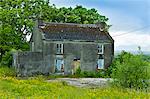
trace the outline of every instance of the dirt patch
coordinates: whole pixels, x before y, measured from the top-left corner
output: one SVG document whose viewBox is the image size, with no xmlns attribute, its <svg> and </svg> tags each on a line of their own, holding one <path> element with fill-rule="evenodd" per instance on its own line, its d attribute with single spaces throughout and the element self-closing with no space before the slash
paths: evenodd
<svg viewBox="0 0 150 99">
<path fill-rule="evenodd" d="M 76 86 L 79 87 L 104 87 L 108 86 L 108 83 L 113 80 L 109 78 L 55 78 L 57 79 L 49 80 L 48 81 L 48 82 L 57 81 L 64 81 L 68 83 L 70 85 Z"/>
</svg>

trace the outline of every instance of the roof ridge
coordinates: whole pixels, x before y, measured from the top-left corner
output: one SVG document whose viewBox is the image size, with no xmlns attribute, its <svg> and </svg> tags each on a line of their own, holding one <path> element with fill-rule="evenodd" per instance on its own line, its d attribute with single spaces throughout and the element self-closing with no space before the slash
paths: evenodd
<svg viewBox="0 0 150 99">
<path fill-rule="evenodd" d="M 96 28 L 100 28 L 101 26 L 102 25 L 92 24 L 86 24 L 72 23 L 63 23 L 49 22 L 44 22 L 43 26 L 44 25 L 67 25 L 79 27 L 87 27 Z"/>
</svg>

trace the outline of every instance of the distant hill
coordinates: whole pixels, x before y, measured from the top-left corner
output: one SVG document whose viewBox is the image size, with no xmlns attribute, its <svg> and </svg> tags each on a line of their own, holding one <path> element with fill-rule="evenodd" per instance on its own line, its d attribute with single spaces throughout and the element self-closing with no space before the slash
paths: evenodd
<svg viewBox="0 0 150 99">
<path fill-rule="evenodd" d="M 144 55 L 150 55 L 150 51 L 142 51 Z M 134 54 L 138 54 L 138 51 L 126 51 L 131 53 Z M 115 55 L 117 55 L 122 52 L 120 51 L 115 51 Z"/>
</svg>

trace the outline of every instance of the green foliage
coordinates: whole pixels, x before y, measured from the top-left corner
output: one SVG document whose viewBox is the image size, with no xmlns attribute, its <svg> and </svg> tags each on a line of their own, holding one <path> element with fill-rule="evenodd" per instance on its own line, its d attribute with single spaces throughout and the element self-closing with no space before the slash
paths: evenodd
<svg viewBox="0 0 150 99">
<path fill-rule="evenodd" d="M 78 68 L 77 69 L 75 73 L 75 75 L 80 76 L 81 72 L 81 68 L 80 67 Z"/>
<path fill-rule="evenodd" d="M 113 71 L 112 76 L 114 79 L 116 84 L 123 87 L 129 88 L 142 89 L 146 89 L 148 88 L 150 76 L 147 71 L 148 71 L 148 64 L 144 61 L 141 59 L 141 55 L 134 55 L 130 53 L 126 52 L 123 51 L 120 55 L 119 54 L 117 58 L 114 62 L 113 65 L 116 65 L 113 67 Z"/>
<path fill-rule="evenodd" d="M 62 85 L 64 86 L 68 86 L 68 83 L 65 81 L 61 81 Z"/>
<path fill-rule="evenodd" d="M 99 22 L 104 22 L 108 21 L 108 17 L 107 19 L 106 17 L 99 14 L 98 14 L 97 10 L 93 9 L 95 8 L 89 9 L 87 9 L 81 6 L 76 6 L 74 9 L 70 7 L 71 8 L 67 8 L 63 7 L 58 9 L 53 9 L 56 11 L 52 13 L 51 17 L 50 17 L 46 20 L 50 21 L 55 22 L 60 22 L 75 23 L 90 24 L 96 23 Z M 55 17 L 52 16 L 55 14 Z"/>
<path fill-rule="evenodd" d="M 0 24 L 1 22 L 0 29 L 0 61 L 2 60 L 3 54 L 4 56 L 6 51 L 7 52 L 11 50 L 12 48 L 17 50 L 19 49 L 23 50 L 27 50 L 29 49 L 29 45 L 26 41 L 26 35 L 30 34 L 32 32 L 33 28 L 33 20 L 35 17 L 39 17 L 37 13 L 40 13 L 41 7 L 44 7 L 45 3 L 45 1 L 41 0 L 1 0 L 0 5 L 1 5 L 0 14 Z"/>
<path fill-rule="evenodd" d="M 14 69 L 12 68 L 11 68 L 4 66 L 2 67 L 1 65 L 0 70 L 0 77 L 15 77 L 16 75 L 16 73 Z"/>
<path fill-rule="evenodd" d="M 12 64 L 12 56 L 10 52 L 6 52 L 5 55 L 3 55 L 1 63 L 2 66 L 6 66 L 10 67 Z"/>
<path fill-rule="evenodd" d="M 109 78 L 110 76 L 108 75 L 110 75 L 107 69 L 105 70 L 101 70 L 94 72 L 96 71 L 82 71 L 80 70 L 82 69 L 78 68 L 74 76 L 72 76 L 77 78 L 80 77 L 82 78 L 83 77 L 98 78 Z"/>
<path fill-rule="evenodd" d="M 10 50 L 12 51 L 5 52 L 5 53 L 2 57 L 2 59 L 0 65 L 2 66 L 11 67 L 12 66 L 13 56 L 12 58 L 12 53 L 13 53 L 17 51 L 14 49 Z"/>
<path fill-rule="evenodd" d="M 142 59 L 145 61 L 150 62 L 150 55 L 142 55 Z"/>
</svg>

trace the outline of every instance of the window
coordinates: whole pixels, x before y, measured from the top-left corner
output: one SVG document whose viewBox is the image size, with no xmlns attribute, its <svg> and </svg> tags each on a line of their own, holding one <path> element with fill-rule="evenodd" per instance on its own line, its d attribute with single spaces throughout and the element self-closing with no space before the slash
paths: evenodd
<svg viewBox="0 0 150 99">
<path fill-rule="evenodd" d="M 102 44 L 98 44 L 97 48 L 98 46 L 98 54 L 103 54 L 104 52 L 104 46 Z"/>
<path fill-rule="evenodd" d="M 56 53 L 59 54 L 63 54 L 63 44 L 57 44 L 57 49 Z"/>
</svg>

